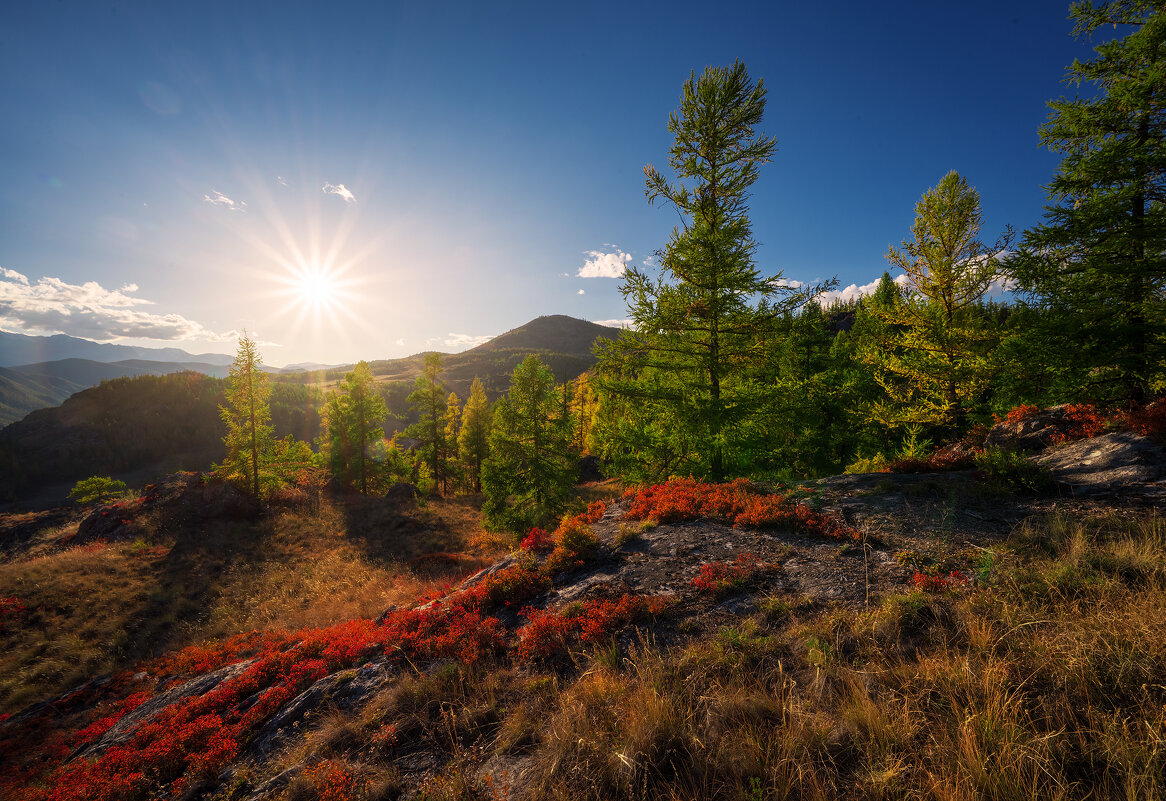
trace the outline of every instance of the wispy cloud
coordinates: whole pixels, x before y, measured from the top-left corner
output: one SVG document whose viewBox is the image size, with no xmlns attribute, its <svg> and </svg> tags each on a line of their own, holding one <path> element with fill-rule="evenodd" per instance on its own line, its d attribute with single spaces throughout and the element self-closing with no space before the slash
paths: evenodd
<svg viewBox="0 0 1166 801">
<path fill-rule="evenodd" d="M 132 338 L 175 340 L 221 341 L 236 338 L 236 332 L 216 333 L 178 314 L 154 314 L 140 310 L 141 306 L 152 305 L 151 301 L 132 295 L 140 289 L 133 282 L 115 290 L 106 289 L 97 283 L 71 284 L 57 278 L 45 277 L 33 283 L 24 274 L 1 268 L 3 277 L 0 281 L 0 325 L 27 333 L 60 333 L 102 341 Z"/>
<path fill-rule="evenodd" d="M 584 289 L 580 289 L 577 291 L 577 295 L 583 295 L 585 294 L 585 290 Z"/>
<path fill-rule="evenodd" d="M 616 328 L 631 328 L 633 321 L 629 318 L 622 319 L 600 320 L 592 321 L 596 324 Z"/>
<path fill-rule="evenodd" d="M 448 347 L 458 350 L 463 350 L 475 347 L 484 343 L 494 338 L 493 335 L 476 336 L 472 335 L 450 332 L 445 338 L 439 337 L 427 340 L 427 345 L 434 346 Z"/>
<path fill-rule="evenodd" d="M 613 247 L 613 252 L 589 251 L 584 264 L 577 272 L 577 277 L 584 278 L 621 278 L 626 270 L 626 264 L 632 260 L 632 256 Z"/>
<path fill-rule="evenodd" d="M 356 199 L 352 192 L 343 184 L 335 184 L 327 183 L 321 188 L 325 193 L 334 194 L 344 199 L 346 203 L 355 203 Z"/>
<path fill-rule="evenodd" d="M 398 338 L 395 342 L 396 345 L 401 347 L 405 346 L 406 342 L 403 338 Z"/>
<path fill-rule="evenodd" d="M 275 177 L 275 181 L 282 186 L 288 187 L 288 183 L 285 177 L 278 175 Z"/>
<path fill-rule="evenodd" d="M 246 203 L 242 201 L 236 201 L 216 190 L 212 190 L 211 194 L 204 194 L 204 201 L 216 206 L 225 207 L 232 211 L 238 211 L 242 210 L 246 207 Z"/>
</svg>

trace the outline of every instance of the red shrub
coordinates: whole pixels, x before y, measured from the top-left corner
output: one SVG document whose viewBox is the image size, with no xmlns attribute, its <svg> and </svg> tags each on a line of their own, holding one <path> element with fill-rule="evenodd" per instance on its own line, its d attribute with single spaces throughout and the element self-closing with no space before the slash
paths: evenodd
<svg viewBox="0 0 1166 801">
<path fill-rule="evenodd" d="M 607 502 L 600 500 L 590 504 L 586 512 L 577 516 L 580 521 L 589 524 L 597 523 L 603 516 L 606 511 L 607 506 Z"/>
<path fill-rule="evenodd" d="M 552 537 L 549 532 L 539 527 L 535 527 L 523 538 L 520 544 L 520 548 L 525 551 L 542 552 L 550 551 L 554 546 L 554 542 Z"/>
<path fill-rule="evenodd" d="M 1070 442 L 1093 437 L 1103 433 L 1107 425 L 1107 421 L 1092 404 L 1088 404 L 1067 405 L 1065 415 L 1067 424 L 1065 430 L 1054 437 L 1052 442 Z"/>
<path fill-rule="evenodd" d="M 1008 412 L 1004 418 L 994 415 L 994 419 L 996 423 L 1006 422 L 1014 425 L 1032 417 L 1040 412 L 1040 407 L 1029 404 L 1021 404 Z"/>
<path fill-rule="evenodd" d="M 363 792 L 369 783 L 353 773 L 345 764 L 325 759 L 305 769 L 302 775 L 312 786 L 315 791 L 318 801 L 354 801 L 363 796 Z"/>
<path fill-rule="evenodd" d="M 557 659 L 568 654 L 572 637 L 577 627 L 575 618 L 565 618 L 557 613 L 543 610 L 527 609 L 521 613 L 529 622 L 518 631 L 518 640 L 514 653 L 519 661 L 526 662 Z"/>
<path fill-rule="evenodd" d="M 659 597 L 648 597 L 626 594 L 617 600 L 594 600 L 586 603 L 582 612 L 574 618 L 579 621 L 580 638 L 585 643 L 592 644 L 602 641 L 623 626 L 663 612 L 669 601 Z"/>
<path fill-rule="evenodd" d="M 911 581 L 915 588 L 921 591 L 932 593 L 940 593 L 953 589 L 970 585 L 972 580 L 970 576 L 963 572 L 957 570 L 945 575 L 930 575 L 919 572 L 913 574 Z"/>
<path fill-rule="evenodd" d="M 741 553 L 732 563 L 720 562 L 703 564 L 699 575 L 691 580 L 691 585 L 697 589 L 715 595 L 720 595 L 742 586 L 758 572 L 764 569 L 768 566 L 750 553 Z"/>
<path fill-rule="evenodd" d="M 588 600 L 575 614 L 565 615 L 561 612 L 528 609 L 520 613 L 528 619 L 528 623 L 518 631 L 518 641 L 514 648 L 515 658 L 522 662 L 549 661 L 565 657 L 576 643 L 592 645 L 602 641 L 626 625 L 660 613 L 666 608 L 668 601 L 660 597 L 649 598 L 626 594 L 617 600 Z"/>
<path fill-rule="evenodd" d="M 22 619 L 27 609 L 15 596 L 6 597 L 0 598 L 0 633 L 5 632 L 10 625 L 17 623 Z"/>
<path fill-rule="evenodd" d="M 1132 429 L 1141 435 L 1158 438 L 1166 437 L 1166 398 L 1159 398 L 1143 406 L 1132 409 L 1124 415 L 1124 422 Z"/>
<path fill-rule="evenodd" d="M 550 579 L 536 568 L 533 564 L 518 564 L 487 576 L 478 584 L 454 598 L 453 603 L 466 609 L 487 610 L 519 604 L 541 595 L 551 587 Z"/>
</svg>

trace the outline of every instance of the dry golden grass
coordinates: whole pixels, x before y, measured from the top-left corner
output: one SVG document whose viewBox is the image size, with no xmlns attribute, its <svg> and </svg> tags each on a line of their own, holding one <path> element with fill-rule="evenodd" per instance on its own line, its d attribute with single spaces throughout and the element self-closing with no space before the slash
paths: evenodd
<svg viewBox="0 0 1166 801">
<path fill-rule="evenodd" d="M 532 733 L 534 797 L 573 799 L 893 799 L 1158 799 L 1166 794 L 1166 554 L 1161 518 L 1150 516 L 1139 521 L 1054 519 L 1035 521 L 1017 536 L 1014 555 L 1000 555 L 988 587 L 947 597 L 912 594 L 892 598 L 869 612 L 791 610 L 780 616 L 759 615 L 680 652 L 642 649 L 616 669 L 598 662 L 561 694 L 543 726 Z"/>
<path fill-rule="evenodd" d="M 399 508 L 378 499 L 347 498 L 324 501 L 316 512 L 304 509 L 274 510 L 256 523 L 221 521 L 177 525 L 160 518 L 147 521 L 147 542 L 101 545 L 61 550 L 59 540 L 40 542 L 23 557 L 0 563 L 0 598 L 16 597 L 29 611 L 0 635 L 0 713 L 17 711 L 30 702 L 55 695 L 91 677 L 130 666 L 139 659 L 197 642 L 257 629 L 316 627 L 358 617 L 375 617 L 391 604 L 404 604 L 490 562 L 498 551 L 457 558 L 480 531 L 477 501 L 471 497 L 434 501 L 422 508 Z"/>
</svg>

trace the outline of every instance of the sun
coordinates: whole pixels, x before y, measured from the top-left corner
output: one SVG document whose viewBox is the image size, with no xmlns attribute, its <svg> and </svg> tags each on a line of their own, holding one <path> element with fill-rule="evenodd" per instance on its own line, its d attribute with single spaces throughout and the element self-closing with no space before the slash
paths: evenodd
<svg viewBox="0 0 1166 801">
<path fill-rule="evenodd" d="M 295 287 L 299 300 L 303 305 L 315 308 L 329 306 L 337 299 L 338 287 L 336 276 L 329 271 L 320 267 L 308 267 L 295 277 Z"/>
</svg>

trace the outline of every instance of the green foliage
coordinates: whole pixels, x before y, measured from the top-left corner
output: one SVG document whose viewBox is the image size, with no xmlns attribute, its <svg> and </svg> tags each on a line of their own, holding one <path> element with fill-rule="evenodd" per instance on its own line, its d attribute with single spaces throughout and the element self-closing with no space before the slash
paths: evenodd
<svg viewBox="0 0 1166 801">
<path fill-rule="evenodd" d="M 873 406 L 872 417 L 893 428 L 908 423 L 938 426 L 951 437 L 961 430 L 988 390 L 990 375 L 989 355 L 997 335 L 977 310 L 985 291 L 1000 274 L 999 253 L 1006 249 L 1012 237 L 1009 230 L 990 248 L 978 240 L 983 221 L 978 193 L 957 172 L 949 172 L 934 188 L 925 193 L 917 205 L 912 239 L 888 250 L 887 260 L 905 271 L 908 278 L 906 298 L 874 308 L 878 323 L 862 358 L 872 367 L 886 397 Z"/>
<path fill-rule="evenodd" d="M 568 418 L 562 414 L 560 394 L 556 390 L 553 376 L 536 356 L 530 356 L 514 371 L 508 395 L 496 404 L 490 439 L 490 455 L 482 465 L 483 513 L 487 526 L 495 530 L 503 529 L 519 533 L 544 524 L 563 513 L 576 477 L 576 465 L 569 452 L 570 427 Z"/>
<path fill-rule="evenodd" d="M 1084 39 L 1120 26 L 1124 34 L 1096 46 L 1096 58 L 1072 63 L 1066 79 L 1072 85 L 1091 85 L 1087 97 L 1050 101 L 1050 116 L 1040 132 L 1043 145 L 1065 157 L 1048 188 L 1050 200 L 1045 223 L 1027 232 L 1020 255 L 1010 264 L 1020 287 L 1032 302 L 1052 314 L 1043 316 L 1035 341 L 1047 343 L 1042 353 L 1048 362 L 1071 370 L 1073 381 L 1087 396 L 1107 400 L 1143 401 L 1166 381 L 1166 176 L 1166 19 L 1161 3 L 1150 0 L 1115 0 L 1101 3 L 1077 2 L 1072 8 L 1076 36 Z"/>
<path fill-rule="evenodd" d="M 370 481 L 375 484 L 380 465 L 372 457 L 372 449 L 384 439 L 383 423 L 387 414 L 385 402 L 377 390 L 368 362 L 361 361 L 347 374 L 337 390 L 330 395 L 322 413 L 327 427 L 326 449 L 329 465 L 334 475 L 346 484 L 355 485 L 362 494 L 368 494 Z"/>
<path fill-rule="evenodd" d="M 68 495 L 69 499 L 81 505 L 104 503 L 124 495 L 127 490 L 127 486 L 125 482 L 102 476 L 92 476 L 77 482 Z"/>
<path fill-rule="evenodd" d="M 417 450 L 418 457 L 424 462 L 435 485 L 441 491 L 446 491 L 448 482 L 448 467 L 451 445 L 446 436 L 446 421 L 447 403 L 444 382 L 439 381 L 438 377 L 442 370 L 442 359 L 439 353 L 426 353 L 424 371 L 416 380 L 413 392 L 407 397 L 418 416 L 418 422 L 406 429 L 405 436 L 421 440 Z"/>
<path fill-rule="evenodd" d="M 648 201 L 664 200 L 685 220 L 660 253 L 661 269 L 657 280 L 630 266 L 621 287 L 635 327 L 602 349 L 597 382 L 605 395 L 619 399 L 607 407 L 601 429 L 607 453 L 621 462 L 640 462 L 639 467 L 624 466 L 628 475 L 684 472 L 720 480 L 725 474 L 748 471 L 758 429 L 749 425 L 763 410 L 773 388 L 758 380 L 779 317 L 808 298 L 812 290 L 794 291 L 778 281 L 781 275 L 763 276 L 752 263 L 755 249 L 747 207 L 748 190 L 776 148 L 775 139 L 756 132 L 766 106 L 763 83 L 751 81 L 742 62 L 727 68 L 708 68 L 699 77 L 694 73 L 684 85 L 680 108 L 670 116 L 668 127 L 675 139 L 668 158 L 680 181 L 671 184 L 653 165 L 645 168 Z"/>
<path fill-rule="evenodd" d="M 1028 494 L 1038 494 L 1048 489 L 1052 482 L 1047 470 L 1029 459 L 1022 453 L 996 448 L 988 448 L 976 456 L 976 466 L 985 476 L 998 485 L 1010 491 Z"/>
<path fill-rule="evenodd" d="M 260 369 L 261 358 L 255 341 L 245 334 L 239 339 L 235 362 L 231 365 L 225 405 L 220 407 L 220 413 L 227 430 L 224 440 L 227 452 L 220 470 L 230 479 L 238 479 L 255 498 L 261 495 L 260 476 L 261 468 L 269 458 L 274 444 L 269 402 L 270 391 L 267 374 Z"/>
</svg>

